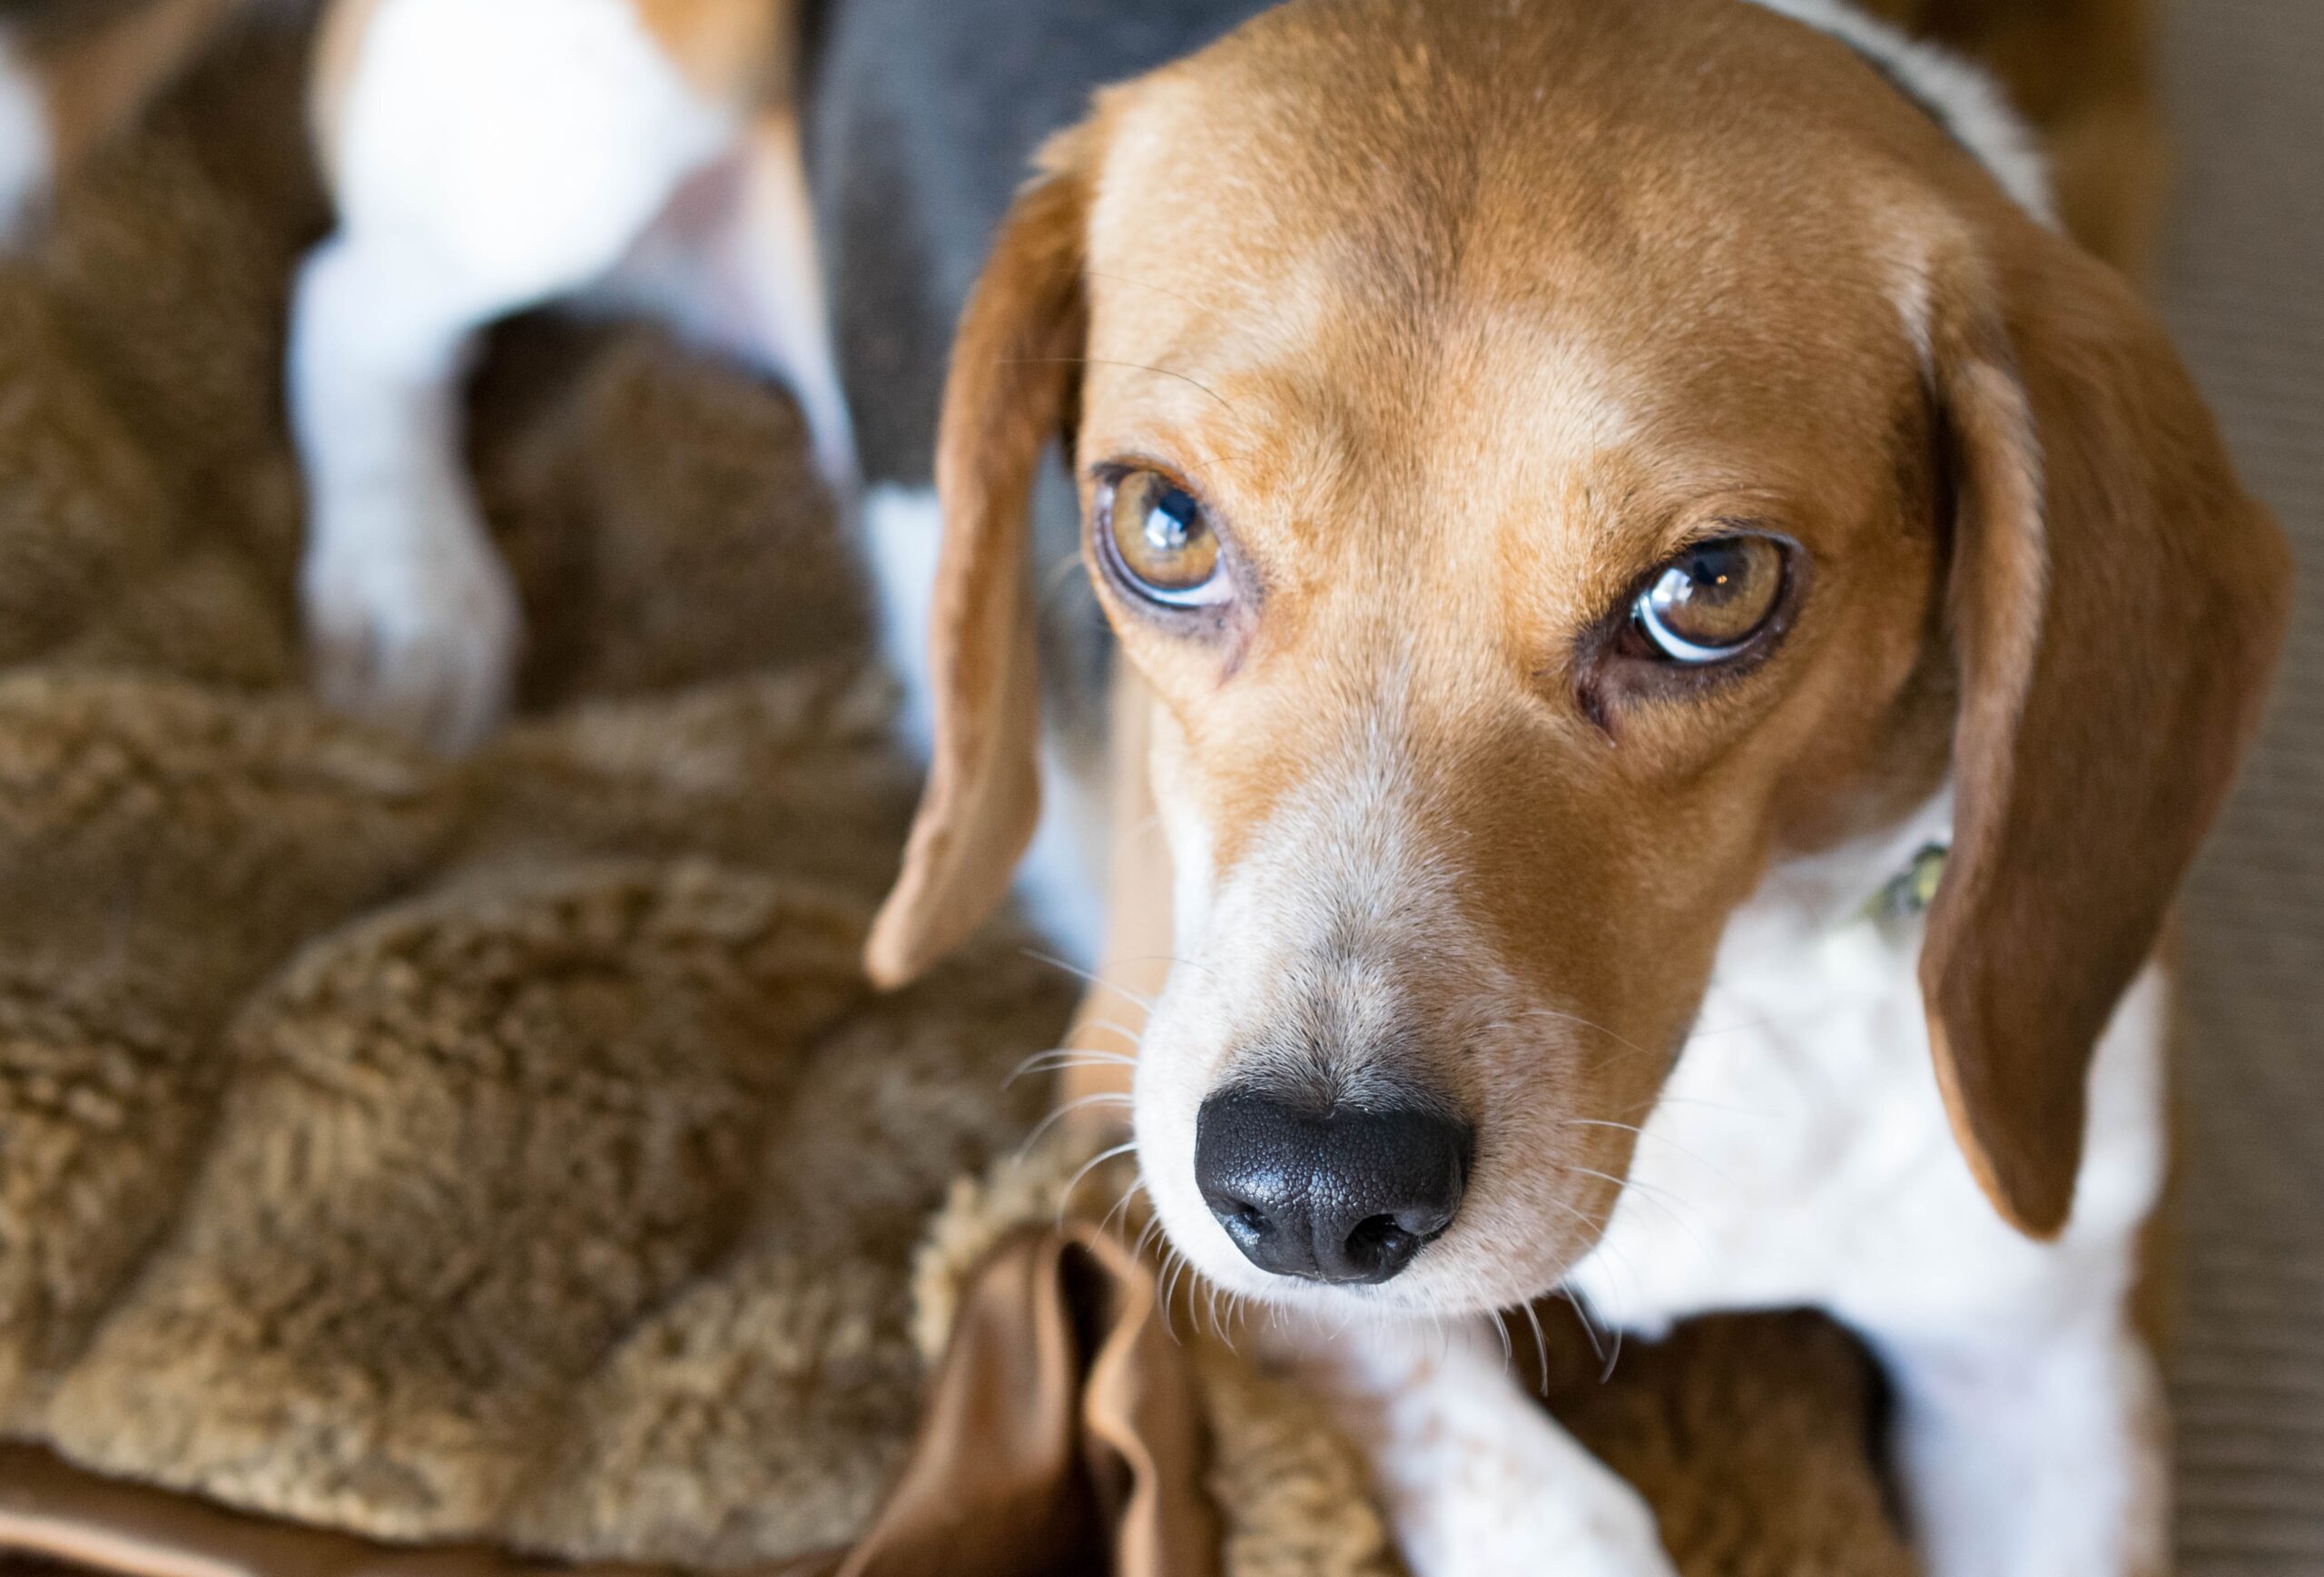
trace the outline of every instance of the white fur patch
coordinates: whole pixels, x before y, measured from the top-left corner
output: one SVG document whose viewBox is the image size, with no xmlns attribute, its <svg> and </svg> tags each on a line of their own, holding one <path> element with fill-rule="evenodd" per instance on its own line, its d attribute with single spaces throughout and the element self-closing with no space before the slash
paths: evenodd
<svg viewBox="0 0 2324 1577">
<path fill-rule="evenodd" d="M 504 312 L 600 278 L 645 231 L 686 175 L 713 159 L 739 131 L 729 113 L 701 99 L 624 0 L 386 0 L 369 25 L 348 92 L 331 179 L 343 227 L 354 232 L 399 235 L 442 252 L 446 277 L 457 276 L 478 304 Z"/>
<path fill-rule="evenodd" d="M 2023 209 L 2053 229 L 2058 223 L 2046 165 L 2035 141 L 1998 86 L 1984 71 L 1941 48 L 1915 38 L 1840 0 L 1751 0 L 1755 3 L 1827 34 L 1878 64 L 1907 93 L 1926 106 Z"/>
<path fill-rule="evenodd" d="M 1890 931 L 1849 913 L 1950 818 L 1945 796 L 1897 830 L 1836 855 L 1777 871 L 1730 922 L 1699 1020 L 1642 1130 L 1627 1186 L 1600 1245 L 1568 1278 L 1610 1320 L 1651 1333 L 1694 1314 L 1735 1307 L 1821 1306 L 1866 1336 L 1886 1360 L 1899 1394 L 1897 1429 L 1908 1496 L 1921 1511 L 1931 1577 L 2128 1572 L 2132 1554 L 2160 1543 L 2159 1462 L 2142 1426 L 2152 1404 L 2152 1376 L 2123 1323 L 2142 1227 L 2158 1202 L 2167 1161 L 2162 1090 L 2166 998 L 2159 970 L 2142 975 L 2118 1010 L 2093 1064 L 2083 1158 L 2072 1222 L 2054 1243 L 2028 1240 L 1994 1212 L 1958 1150 L 1935 1079 L 1917 973 L 1919 926 Z"/>
<path fill-rule="evenodd" d="M 12 36 L 0 30 L 0 245 L 20 242 L 32 217 L 46 195 L 52 176 L 53 147 L 45 110 L 44 85 L 37 73 L 23 58 Z"/>
<path fill-rule="evenodd" d="M 1501 1347 L 1470 1323 L 1443 1334 L 1423 1326 L 1373 1326 L 1343 1332 L 1280 1316 L 1263 1326 L 1265 1355 L 1320 1391 L 1367 1456 L 1405 1562 L 1416 1577 L 1531 1577 L 1549 1570 L 1568 1577 L 1669 1577 L 1674 1572 L 1652 1513 L 1636 1490 L 1588 1454 L 1533 1398 L 1512 1383 Z"/>
<path fill-rule="evenodd" d="M 1896 1387 L 1896 1454 L 1902 1484 L 1929 1577 L 2038 1577 L 2157 1572 L 2168 1570 L 2169 1499 L 2161 1378 L 2146 1346 L 2106 1311 L 2063 1310 L 2060 1325 L 2004 1341 L 1970 1330 L 1946 1341 L 1885 1345 L 1881 1355 Z"/>
<path fill-rule="evenodd" d="M 507 701 L 518 636 L 516 597 L 487 539 L 462 467 L 458 385 L 473 333 L 498 317 L 590 284 L 614 266 L 689 172 L 714 153 L 734 128 L 694 95 L 623 0 L 386 0 L 366 31 L 333 144 L 340 233 L 309 260 L 294 306 L 290 374 L 291 413 L 309 488 L 309 539 L 300 587 L 320 687 L 330 704 L 456 750 L 473 745 L 496 724 Z"/>
</svg>

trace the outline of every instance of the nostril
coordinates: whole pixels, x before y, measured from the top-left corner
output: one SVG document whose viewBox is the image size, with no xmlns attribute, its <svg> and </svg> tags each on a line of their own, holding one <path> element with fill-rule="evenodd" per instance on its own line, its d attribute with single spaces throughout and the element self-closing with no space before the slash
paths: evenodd
<svg viewBox="0 0 2324 1577">
<path fill-rule="evenodd" d="M 1272 1225 L 1265 1211 L 1249 1201 L 1228 1199 L 1213 1199 L 1210 1204 L 1213 1213 L 1238 1241 L 1248 1239 L 1255 1240 L 1272 1230 Z"/>
<path fill-rule="evenodd" d="M 1349 1234 L 1344 1250 L 1347 1266 L 1364 1279 L 1384 1279 L 1411 1260 L 1423 1244 L 1423 1237 L 1404 1228 L 1393 1216 L 1383 1214 L 1365 1218 Z"/>
<path fill-rule="evenodd" d="M 1247 1089 L 1221 1092 L 1206 1101 L 1197 1119 L 1195 1173 L 1204 1201 L 1230 1240 L 1255 1266 L 1275 1274 L 1336 1283 L 1383 1282 L 1403 1271 L 1427 1244 L 1449 1227 L 1461 1206 L 1472 1144 L 1468 1126 L 1436 1110 L 1411 1109 L 1312 1110 Z"/>
</svg>

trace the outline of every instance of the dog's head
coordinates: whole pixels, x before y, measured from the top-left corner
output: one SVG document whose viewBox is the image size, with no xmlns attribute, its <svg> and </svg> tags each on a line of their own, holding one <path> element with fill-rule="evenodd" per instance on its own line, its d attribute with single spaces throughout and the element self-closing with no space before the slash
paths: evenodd
<svg viewBox="0 0 2324 1577">
<path fill-rule="evenodd" d="M 1928 920 L 1920 972 L 1940 1079 L 1963 1150 L 1999 1210 L 2030 1233 L 2055 1232 L 2071 1209 L 2092 1044 L 2142 961 L 2250 730 L 2286 608 L 2288 564 L 2161 331 L 2120 281 L 2033 220 L 1924 106 L 1832 37 L 1736 0 L 1444 5 L 1300 0 L 1187 61 L 1104 95 L 1018 201 L 959 332 L 942 423 L 934 774 L 899 887 L 872 942 L 874 973 L 901 979 L 955 941 L 999 896 L 1033 822 L 1035 738 L 1023 516 L 1038 454 L 1061 433 L 1084 489 L 1088 565 L 1124 649 L 1155 696 L 1150 773 L 1175 867 L 1176 964 L 1140 1050 L 1135 1115 L 1143 1169 L 1173 1239 L 1215 1280 L 1262 1295 L 1305 1276 L 1394 1307 L 1482 1308 L 1539 1294 L 1592 1242 L 1630 1158 L 1620 1117 L 1648 1109 L 1698 1008 L 1728 916 L 1778 862 L 1891 826 L 1951 783 L 1955 848 Z"/>
</svg>

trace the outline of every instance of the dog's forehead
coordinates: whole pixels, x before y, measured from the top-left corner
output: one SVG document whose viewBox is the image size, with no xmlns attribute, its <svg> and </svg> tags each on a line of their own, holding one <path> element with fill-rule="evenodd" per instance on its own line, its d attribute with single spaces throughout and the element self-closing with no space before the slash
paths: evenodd
<svg viewBox="0 0 2324 1577">
<path fill-rule="evenodd" d="M 1312 0 L 1287 6 L 1108 101 L 1088 226 L 1096 357 L 1185 374 L 1177 389 L 1092 373 L 1094 395 L 1114 387 L 1217 426 L 1233 402 L 1246 430 L 1332 419 L 1353 444 L 1385 435 L 1436 445 L 1487 419 L 1523 450 L 1562 460 L 1616 427 L 1679 427 L 1733 449 L 1837 424 L 1865 437 L 1913 371 L 1907 260 L 1890 218 L 1919 161 L 1945 157 L 1944 134 L 1842 44 L 1737 0 L 1667 0 L 1652 6 L 1564 0 L 1431 6 Z M 1561 445 L 1511 429 L 1548 419 L 1562 425 Z"/>
</svg>

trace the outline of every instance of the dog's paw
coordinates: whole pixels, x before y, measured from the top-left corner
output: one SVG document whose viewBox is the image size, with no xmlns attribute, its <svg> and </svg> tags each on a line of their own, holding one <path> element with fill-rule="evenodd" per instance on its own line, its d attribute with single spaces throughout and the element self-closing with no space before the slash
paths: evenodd
<svg viewBox="0 0 2324 1577">
<path fill-rule="evenodd" d="M 1415 1327 L 1384 1326 L 1344 1341 L 1319 1327 L 1285 1320 L 1268 1339 L 1274 1358 L 1330 1398 L 1339 1420 L 1366 1454 L 1407 1566 L 1419 1577 L 1676 1577 L 1652 1511 L 1633 1487 L 1585 1449 L 1509 1374 L 1506 1362 L 1474 1323 L 1441 1336 Z"/>
<path fill-rule="evenodd" d="M 1677 1577 L 1651 1510 L 1631 1486 L 1571 1444 L 1539 1409 L 1537 1418 L 1512 1417 L 1504 1430 L 1449 1441 L 1436 1465 L 1443 1475 L 1415 1495 L 1409 1484 L 1397 1507 L 1409 1563 L 1418 1577 L 1521 1577 L 1554 1572 L 1559 1577 Z"/>
<path fill-rule="evenodd" d="M 448 754 L 470 751 L 490 734 L 508 708 L 521 627 L 521 612 L 512 582 L 482 529 L 456 510 L 423 528 L 346 529 L 344 522 L 314 532 L 301 572 L 301 600 L 314 685 L 324 704 L 345 715 L 394 728 Z"/>
</svg>

